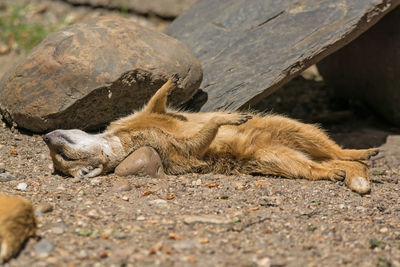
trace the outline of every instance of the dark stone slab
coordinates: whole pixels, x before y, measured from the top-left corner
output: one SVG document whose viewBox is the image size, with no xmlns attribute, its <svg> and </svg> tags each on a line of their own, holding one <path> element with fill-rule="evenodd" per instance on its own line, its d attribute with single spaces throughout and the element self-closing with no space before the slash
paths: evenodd
<svg viewBox="0 0 400 267">
<path fill-rule="evenodd" d="M 305 0 L 301 1 L 289 0 L 238 0 L 234 1 L 222 0 L 203 0 L 195 3 L 189 10 L 179 17 L 167 28 L 166 33 L 184 42 L 194 53 L 200 61 L 203 67 L 204 77 L 200 88 L 205 91 L 190 102 L 190 106 L 197 106 L 201 111 L 218 110 L 234 110 L 248 107 L 273 92 L 300 72 L 350 42 L 374 24 L 385 14 L 399 4 L 400 0 Z"/>
<path fill-rule="evenodd" d="M 174 74 L 178 74 L 178 89 L 171 94 L 169 102 L 177 106 L 190 99 L 199 86 L 202 78 L 201 66 L 191 51 L 181 42 L 164 34 L 144 28 L 126 19 L 105 17 L 74 25 L 51 34 L 39 45 L 18 65 L 0 80 L 0 112 L 8 122 L 14 123 L 19 127 L 36 132 L 45 132 L 56 129 L 79 128 L 89 130 L 97 129 L 120 117 L 130 114 L 133 110 L 141 108 L 156 91 Z"/>
<path fill-rule="evenodd" d="M 387 120 L 394 124 L 400 126 L 400 7 L 397 7 L 376 24 L 369 30 L 345 47 L 321 61 L 318 65 L 320 71 L 335 96 L 339 98 L 355 98 L 366 103 Z"/>
</svg>

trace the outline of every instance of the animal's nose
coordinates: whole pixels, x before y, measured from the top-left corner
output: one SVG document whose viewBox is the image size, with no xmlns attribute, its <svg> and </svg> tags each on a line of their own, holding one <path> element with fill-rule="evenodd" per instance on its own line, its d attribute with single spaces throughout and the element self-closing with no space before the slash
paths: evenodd
<svg viewBox="0 0 400 267">
<path fill-rule="evenodd" d="M 50 133 L 49 133 L 43 136 L 44 143 L 45 142 L 47 145 L 50 141 Z"/>
</svg>

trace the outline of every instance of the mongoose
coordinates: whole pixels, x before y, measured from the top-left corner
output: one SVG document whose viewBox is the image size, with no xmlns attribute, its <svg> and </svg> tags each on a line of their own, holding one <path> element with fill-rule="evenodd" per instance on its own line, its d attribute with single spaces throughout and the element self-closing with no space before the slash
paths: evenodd
<svg viewBox="0 0 400 267">
<path fill-rule="evenodd" d="M 192 172 L 203 173 L 212 172 L 222 174 L 255 174 L 274 175 L 289 178 L 303 178 L 313 180 L 325 179 L 334 181 L 345 179 L 345 183 L 353 190 L 361 194 L 369 192 L 370 185 L 366 166 L 358 161 L 366 160 L 379 152 L 376 148 L 356 150 L 352 149 L 343 149 L 327 136 L 324 131 L 313 125 L 307 124 L 279 115 L 243 114 L 235 112 L 219 112 L 197 113 L 175 111 L 166 107 L 167 96 L 176 86 L 177 79 L 175 77 L 168 80 L 154 95 L 143 109 L 128 116 L 111 123 L 103 133 L 91 135 L 80 130 L 55 130 L 45 135 L 44 140 L 48 146 L 55 169 L 65 174 L 80 178 L 91 177 L 111 171 L 132 152 L 143 146 L 152 147 L 159 153 L 166 173 L 174 175 Z"/>
<path fill-rule="evenodd" d="M 34 214 L 32 204 L 27 200 L 21 197 L 11 196 L 0 193 L 0 264 L 16 255 L 27 238 L 34 236 L 36 232 L 37 224 Z"/>
</svg>

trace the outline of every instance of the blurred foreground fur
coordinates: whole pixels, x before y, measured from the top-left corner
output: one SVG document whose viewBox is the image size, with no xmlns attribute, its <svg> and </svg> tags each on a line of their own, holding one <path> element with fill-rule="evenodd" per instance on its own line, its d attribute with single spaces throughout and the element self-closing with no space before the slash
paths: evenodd
<svg viewBox="0 0 400 267">
<path fill-rule="evenodd" d="M 281 116 L 276 115 L 242 114 L 234 112 L 218 112 L 198 113 L 182 112 L 166 109 L 166 98 L 176 86 L 176 79 L 171 79 L 159 89 L 142 110 L 112 123 L 103 133 L 92 135 L 79 130 L 56 130 L 44 136 L 44 140 L 48 145 L 55 168 L 65 174 L 80 178 L 91 177 L 114 170 L 127 156 L 141 147 L 148 146 L 154 148 L 160 156 L 167 174 L 181 174 L 193 172 L 205 173 L 210 172 L 225 174 L 253 174 L 276 175 L 288 178 L 303 178 L 311 180 L 327 179 L 334 181 L 344 179 L 346 185 L 355 191 L 362 194 L 370 191 L 370 184 L 366 166 L 364 161 L 377 154 L 378 150 L 374 148 L 361 150 L 343 149 L 334 142 L 318 127 Z"/>
<path fill-rule="evenodd" d="M 0 263 L 8 260 L 17 254 L 25 241 L 30 237 L 35 236 L 37 225 L 33 210 L 32 204 L 27 200 L 21 197 L 7 195 L 0 193 Z"/>
</svg>

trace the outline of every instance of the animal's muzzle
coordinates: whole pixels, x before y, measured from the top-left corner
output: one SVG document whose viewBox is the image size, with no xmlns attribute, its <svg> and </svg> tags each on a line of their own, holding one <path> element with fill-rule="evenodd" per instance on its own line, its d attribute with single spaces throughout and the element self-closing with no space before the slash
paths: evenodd
<svg viewBox="0 0 400 267">
<path fill-rule="evenodd" d="M 60 131 L 59 130 L 55 130 L 43 136 L 43 138 L 44 142 L 48 145 L 60 142 L 61 141 L 65 141 L 69 143 L 73 143 Z"/>
</svg>

